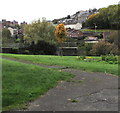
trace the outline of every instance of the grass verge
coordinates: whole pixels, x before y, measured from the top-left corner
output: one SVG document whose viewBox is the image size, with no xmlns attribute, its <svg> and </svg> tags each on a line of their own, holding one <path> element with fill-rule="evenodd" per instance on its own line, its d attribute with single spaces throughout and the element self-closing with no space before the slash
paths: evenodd
<svg viewBox="0 0 120 113">
<path fill-rule="evenodd" d="M 114 32 L 118 30 L 105 29 L 96 29 L 96 32 Z M 84 31 L 91 32 L 95 32 L 95 29 L 81 29 L 80 31 L 86 32 Z"/>
<path fill-rule="evenodd" d="M 77 60 L 76 56 L 61 56 L 63 57 L 58 56 L 42 55 L 26 55 L 10 54 L 3 54 L 3 56 L 10 57 L 18 59 L 20 59 L 33 62 L 34 63 L 40 63 L 50 65 L 57 65 L 71 67 L 76 69 L 80 69 L 88 71 L 97 72 L 101 72 L 108 73 L 116 75 L 120 75 L 118 73 L 118 64 L 110 64 L 100 61 L 102 62 L 88 62 Z M 98 59 L 101 57 L 95 57 Z"/>
<path fill-rule="evenodd" d="M 44 94 L 46 92 L 51 88 L 55 86 L 57 83 L 57 81 L 63 80 L 67 80 L 72 77 L 73 77 L 73 75 L 63 72 L 57 71 L 59 70 L 48 69 L 33 65 L 21 63 L 15 61 L 11 61 L 3 59 L 2 58 L 3 64 L 2 62 L 3 68 L 3 78 L 2 76 L 3 82 L 3 87 L 2 96 L 3 94 L 2 101 L 3 102 L 2 105 L 3 111 L 17 109 L 25 108 L 27 102 L 31 101 L 36 98 L 40 95 Z"/>
</svg>

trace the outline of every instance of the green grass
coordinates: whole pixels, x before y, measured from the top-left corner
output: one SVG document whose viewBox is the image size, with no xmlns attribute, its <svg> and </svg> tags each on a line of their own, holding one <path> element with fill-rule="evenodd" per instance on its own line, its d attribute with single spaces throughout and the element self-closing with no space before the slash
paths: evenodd
<svg viewBox="0 0 120 113">
<path fill-rule="evenodd" d="M 105 29 L 96 29 L 96 32 L 113 32 L 118 30 Z M 95 32 L 95 30 L 93 29 L 81 29 L 81 31 L 86 31 L 91 32 Z"/>
<path fill-rule="evenodd" d="M 108 73 L 116 75 L 118 75 L 118 65 L 116 64 L 110 64 L 103 62 L 88 62 L 77 60 L 77 58 L 76 58 L 77 56 L 61 56 L 63 57 L 58 56 L 42 55 L 26 55 L 10 54 L 3 54 L 3 56 L 12 57 L 17 59 L 21 59 L 33 62 L 34 63 L 39 63 L 51 65 L 57 65 L 71 67 L 76 69 L 80 69 L 88 71 L 97 72 L 101 72 Z M 94 57 L 92 58 L 100 59 L 100 57 Z"/>
<path fill-rule="evenodd" d="M 64 72 L 60 72 L 60 71 L 47 68 L 43 68 L 35 65 L 26 64 L 14 61 L 13 61 L 2 59 L 3 71 L 3 77 L 2 75 L 3 83 L 3 89 L 2 93 L 3 97 L 2 98 L 3 103 L 3 107 L 2 105 L 4 112 L 5 110 L 9 110 L 16 109 L 25 108 L 27 102 L 28 102 L 34 99 L 48 91 L 50 88 L 54 87 L 57 83 L 57 81 L 63 80 L 67 80 L 74 76 L 72 75 Z"/>
</svg>

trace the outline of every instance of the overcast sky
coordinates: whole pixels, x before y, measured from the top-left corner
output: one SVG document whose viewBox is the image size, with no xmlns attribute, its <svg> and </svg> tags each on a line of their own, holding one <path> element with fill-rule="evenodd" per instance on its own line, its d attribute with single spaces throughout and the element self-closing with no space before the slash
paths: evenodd
<svg viewBox="0 0 120 113">
<path fill-rule="evenodd" d="M 44 17 L 48 20 L 51 20 L 59 18 L 66 17 L 67 15 L 71 15 L 77 12 L 77 11 L 84 10 L 88 10 L 90 8 L 97 8 L 107 7 L 109 5 L 118 4 L 119 0 L 1 0 L 0 3 L 0 20 L 4 19 L 11 20 L 9 21 L 15 20 L 19 22 L 19 23 L 23 21 L 27 21 L 28 23 L 34 20 L 36 20 L 40 18 Z"/>
</svg>

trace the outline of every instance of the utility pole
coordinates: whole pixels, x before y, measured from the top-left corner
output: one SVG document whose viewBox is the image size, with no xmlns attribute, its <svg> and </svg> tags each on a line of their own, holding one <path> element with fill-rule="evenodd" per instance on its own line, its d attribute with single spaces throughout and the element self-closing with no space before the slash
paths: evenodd
<svg viewBox="0 0 120 113">
<path fill-rule="evenodd" d="M 94 23 L 95 27 L 95 34 L 96 32 L 96 27 L 97 29 L 96 23 Z"/>
</svg>

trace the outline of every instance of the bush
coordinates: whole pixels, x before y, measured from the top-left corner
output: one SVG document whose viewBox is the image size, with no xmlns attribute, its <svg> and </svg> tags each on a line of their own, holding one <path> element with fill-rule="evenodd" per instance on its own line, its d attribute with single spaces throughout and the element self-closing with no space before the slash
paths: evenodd
<svg viewBox="0 0 120 113">
<path fill-rule="evenodd" d="M 88 56 L 92 55 L 91 52 L 91 51 L 93 44 L 91 43 L 86 43 L 85 46 L 86 55 Z"/>
<path fill-rule="evenodd" d="M 106 56 L 105 60 L 106 62 L 111 61 L 117 61 L 117 57 L 115 56 Z"/>
<path fill-rule="evenodd" d="M 56 46 L 48 43 L 44 41 L 39 41 L 35 44 L 34 42 L 26 49 L 29 50 L 30 54 L 32 54 L 39 55 L 37 54 L 46 55 L 55 55 L 56 53 Z"/>
<path fill-rule="evenodd" d="M 92 55 L 97 55 L 97 56 L 110 54 L 111 48 L 111 44 L 107 42 L 103 41 L 101 41 L 93 45 L 92 50 L 91 51 Z"/>
<path fill-rule="evenodd" d="M 111 44 L 111 49 L 110 54 L 116 55 L 120 55 L 120 52 L 118 46 L 119 45 Z"/>
<path fill-rule="evenodd" d="M 100 56 L 102 57 L 102 61 L 105 61 L 106 56 L 104 55 Z"/>
<path fill-rule="evenodd" d="M 110 55 L 108 56 L 102 56 L 102 61 L 105 61 L 109 63 L 110 64 L 118 64 L 118 57 L 116 56 Z"/>
</svg>

